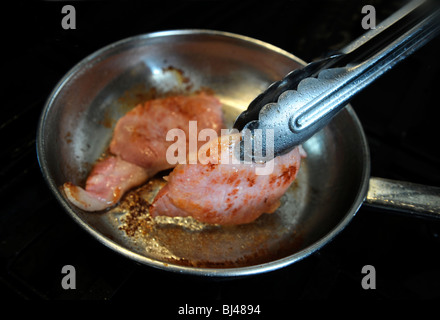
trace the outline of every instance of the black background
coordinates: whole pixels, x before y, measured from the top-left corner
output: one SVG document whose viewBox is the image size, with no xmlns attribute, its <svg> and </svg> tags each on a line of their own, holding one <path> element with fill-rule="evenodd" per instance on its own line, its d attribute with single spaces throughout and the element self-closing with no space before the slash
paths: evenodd
<svg viewBox="0 0 440 320">
<path fill-rule="evenodd" d="M 174 315 L 176 307 L 187 303 L 196 305 L 207 299 L 219 304 L 226 301 L 260 303 L 264 300 L 351 299 L 367 300 L 394 299 L 440 299 L 439 221 L 433 221 L 362 207 L 351 223 L 337 238 L 313 255 L 291 266 L 266 274 L 245 278 L 222 280 L 200 278 L 170 273 L 136 264 L 102 246 L 76 225 L 63 211 L 46 186 L 39 170 L 35 149 L 36 126 L 44 103 L 54 86 L 66 72 L 83 58 L 105 45 L 129 36 L 168 29 L 200 28 L 234 32 L 266 41 L 309 61 L 339 49 L 363 33 L 361 7 L 366 4 L 375 5 L 378 22 L 399 8 L 404 1 L 281 1 L 259 2 L 237 1 L 196 1 L 110 2 L 104 1 L 52 2 L 15 2 L 2 8 L 2 74 L 0 139 L 0 293 L 7 299 L 55 300 L 64 299 L 128 300 L 143 299 L 146 308 L 162 301 L 175 301 L 167 310 Z M 372 175 L 440 186 L 440 161 L 438 124 L 439 42 L 437 38 L 410 57 L 367 89 L 352 102 L 367 134 L 372 156 Z M 75 265 L 77 274 L 77 290 L 61 289 L 61 267 L 68 264 Z M 377 290 L 364 290 L 361 286 L 363 265 L 374 265 L 377 275 Z M 76 30 L 63 30 L 61 7 L 70 3 L 76 8 Z"/>
</svg>

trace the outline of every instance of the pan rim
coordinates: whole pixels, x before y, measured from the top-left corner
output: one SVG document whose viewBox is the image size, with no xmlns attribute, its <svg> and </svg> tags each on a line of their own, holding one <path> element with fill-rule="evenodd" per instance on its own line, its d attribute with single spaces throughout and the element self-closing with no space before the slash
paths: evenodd
<svg viewBox="0 0 440 320">
<path fill-rule="evenodd" d="M 370 155 L 367 140 L 360 121 L 352 107 L 348 104 L 345 109 L 354 123 L 361 140 L 364 163 L 360 179 L 360 185 L 355 199 L 344 217 L 330 232 L 313 244 L 291 255 L 265 263 L 251 266 L 227 268 L 204 268 L 176 265 L 155 260 L 129 250 L 94 229 L 75 212 L 66 201 L 50 175 L 45 150 L 46 142 L 44 138 L 44 134 L 46 119 L 53 103 L 62 89 L 70 79 L 86 65 L 109 54 L 114 49 L 132 42 L 143 41 L 150 38 L 183 35 L 211 35 L 235 39 L 260 46 L 285 56 L 302 65 L 306 65 L 305 61 L 286 51 L 273 45 L 257 39 L 235 33 L 205 29 L 174 29 L 137 35 L 114 42 L 92 53 L 81 60 L 68 71 L 55 86 L 45 103 L 38 123 L 36 145 L 37 159 L 45 181 L 56 198 L 63 208 L 73 219 L 77 223 L 96 239 L 110 249 L 136 262 L 163 270 L 191 275 L 215 277 L 226 277 L 247 276 L 276 270 L 292 264 L 307 257 L 328 243 L 347 226 L 359 209 L 364 201 L 368 190 L 368 184 L 370 176 Z"/>
</svg>

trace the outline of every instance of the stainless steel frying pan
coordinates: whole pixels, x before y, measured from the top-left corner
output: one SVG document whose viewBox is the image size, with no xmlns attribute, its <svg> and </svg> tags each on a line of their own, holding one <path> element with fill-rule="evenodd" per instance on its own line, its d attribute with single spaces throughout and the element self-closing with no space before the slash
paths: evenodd
<svg viewBox="0 0 440 320">
<path fill-rule="evenodd" d="M 419 212 L 440 212 L 439 208 L 418 197 L 420 190 L 416 191 L 413 203 L 406 204 L 399 202 L 411 190 L 406 184 L 370 178 L 370 157 L 366 139 L 360 123 L 350 105 L 334 118 L 329 125 L 315 135 L 303 145 L 309 155 L 303 162 L 297 179 L 282 199 L 282 205 L 276 213 L 264 215 L 253 223 L 234 227 L 222 227 L 205 225 L 188 218 L 166 218 L 152 221 L 146 210 L 148 203 L 165 182 L 159 175 L 143 186 L 126 195 L 120 205 L 106 212 L 92 213 L 82 211 L 69 203 L 59 187 L 68 181 L 78 184 L 84 183 L 91 166 L 107 148 L 115 122 L 132 107 L 146 99 L 174 93 L 187 93 L 199 90 L 210 90 L 222 101 L 226 126 L 231 127 L 235 119 L 259 93 L 269 85 L 305 63 L 291 54 L 261 41 L 234 34 L 205 30 L 178 30 L 148 34 L 129 38 L 107 46 L 86 58 L 69 71 L 52 92 L 43 111 L 39 125 L 37 141 L 38 156 L 43 175 L 60 204 L 76 222 L 99 241 L 119 253 L 142 264 L 175 272 L 209 276 L 232 276 L 256 274 L 277 269 L 307 257 L 334 238 L 351 220 L 364 202 L 386 206 L 391 205 Z M 422 192 L 433 201 L 438 200 L 438 189 L 433 188 Z"/>
</svg>

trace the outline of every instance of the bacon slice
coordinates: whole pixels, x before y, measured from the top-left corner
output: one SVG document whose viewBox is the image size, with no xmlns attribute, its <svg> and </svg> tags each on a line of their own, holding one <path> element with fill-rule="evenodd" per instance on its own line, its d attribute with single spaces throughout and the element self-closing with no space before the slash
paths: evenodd
<svg viewBox="0 0 440 320">
<path fill-rule="evenodd" d="M 233 161 L 238 162 L 233 149 L 240 139 L 240 134 L 230 135 L 228 140 L 225 136 L 216 141 L 207 143 L 204 147 L 207 156 L 204 163 L 190 164 L 178 164 L 168 177 L 168 183 L 161 189 L 150 207 L 150 214 L 154 217 L 162 215 L 174 217 L 179 216 L 183 217 L 190 216 L 201 222 L 224 225 L 234 225 L 252 222 L 264 213 L 272 213 L 280 206 L 280 199 L 294 180 L 300 167 L 301 156 L 305 156 L 304 150 L 299 147 L 284 155 L 273 159 L 273 171 L 267 170 L 267 174 L 256 175 L 256 168 L 262 168 L 270 163 L 263 164 L 249 163 L 234 164 Z"/>
<path fill-rule="evenodd" d="M 219 101 L 216 97 L 203 93 L 192 96 L 176 96 L 160 99 L 150 100 L 136 107 L 119 120 L 116 126 L 113 138 L 110 145 L 110 152 L 121 157 L 124 160 L 145 168 L 149 168 L 150 171 L 155 173 L 172 168 L 176 165 L 168 163 L 166 156 L 166 151 L 173 141 L 166 141 L 166 136 L 169 130 L 174 129 L 181 129 L 189 140 L 189 121 L 197 120 L 197 127 L 198 131 L 207 128 L 214 129 L 219 136 L 222 125 L 222 114 L 221 105 Z M 196 141 L 198 137 L 193 137 Z"/>
<path fill-rule="evenodd" d="M 110 156 L 96 164 L 93 168 L 88 178 L 84 189 L 69 182 L 64 184 L 63 188 L 67 197 L 73 204 L 82 209 L 88 211 L 98 211 L 103 210 L 117 203 L 126 191 L 145 182 L 149 176 L 149 170 L 132 164 L 114 156 Z"/>
<path fill-rule="evenodd" d="M 220 101 L 214 96 L 202 93 L 191 96 L 176 96 L 148 101 L 135 107 L 117 122 L 110 146 L 111 156 L 96 164 L 89 176 L 84 189 L 69 182 L 64 184 L 63 188 L 68 199 L 79 208 L 89 211 L 100 211 L 112 206 L 117 203 L 126 191 L 141 184 L 160 171 L 176 166 L 167 162 L 166 151 L 173 141 L 165 141 L 168 130 L 179 128 L 185 132 L 187 139 L 189 138 L 189 121 L 197 121 L 197 133 L 203 129 L 210 128 L 219 133 L 222 125 L 222 111 Z"/>
</svg>

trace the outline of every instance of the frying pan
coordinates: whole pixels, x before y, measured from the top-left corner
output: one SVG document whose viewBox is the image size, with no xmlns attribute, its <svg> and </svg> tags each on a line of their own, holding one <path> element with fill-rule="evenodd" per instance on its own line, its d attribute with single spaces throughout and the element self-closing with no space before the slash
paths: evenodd
<svg viewBox="0 0 440 320">
<path fill-rule="evenodd" d="M 376 204 L 382 206 L 435 215 L 438 210 L 433 202 L 438 200 L 438 189 L 378 179 L 370 177 L 370 156 L 366 138 L 360 122 L 351 106 L 347 106 L 325 127 L 303 145 L 308 155 L 301 165 L 297 179 L 282 198 L 280 208 L 273 214 L 265 214 L 251 224 L 223 227 L 199 223 L 191 218 L 160 218 L 153 221 L 148 214 L 148 204 L 165 182 L 162 177 L 166 172 L 153 177 L 148 183 L 129 192 L 118 206 L 104 212 L 85 212 L 72 205 L 66 198 L 60 187 L 67 181 L 83 185 L 92 165 L 107 149 L 116 121 L 139 102 L 171 94 L 185 94 L 207 89 L 219 98 L 223 106 L 225 125 L 230 128 L 236 118 L 254 98 L 273 82 L 282 78 L 290 71 L 305 65 L 304 61 L 285 51 L 258 40 L 235 34 L 209 30 L 171 30 L 132 37 L 112 44 L 92 54 L 80 62 L 63 77 L 48 98 L 40 119 L 37 137 L 38 158 L 42 172 L 50 188 L 64 210 L 83 228 L 104 245 L 141 264 L 174 272 L 197 275 L 226 277 L 256 274 L 281 268 L 306 257 L 322 247 L 347 226 L 363 203 Z M 411 200 L 409 204 L 399 199 Z"/>
</svg>

